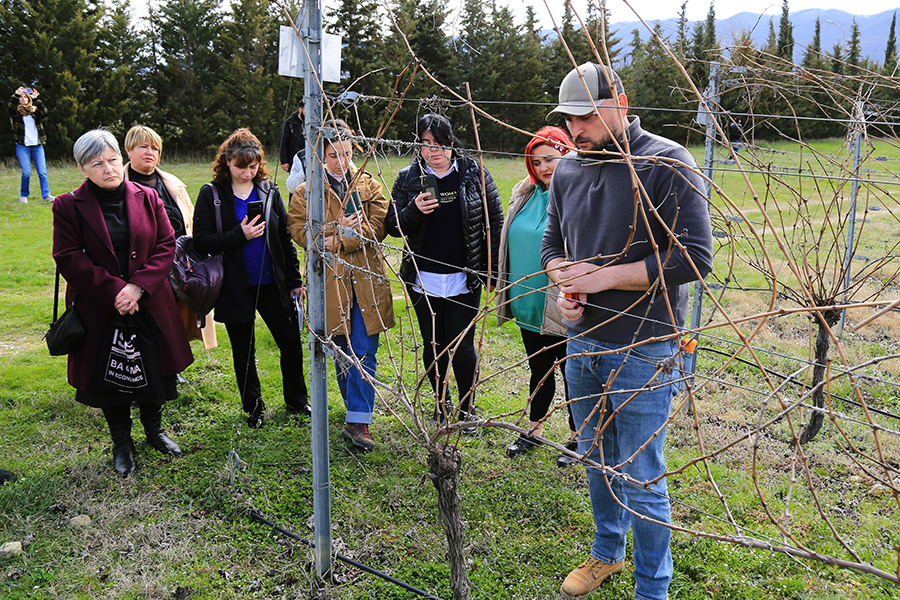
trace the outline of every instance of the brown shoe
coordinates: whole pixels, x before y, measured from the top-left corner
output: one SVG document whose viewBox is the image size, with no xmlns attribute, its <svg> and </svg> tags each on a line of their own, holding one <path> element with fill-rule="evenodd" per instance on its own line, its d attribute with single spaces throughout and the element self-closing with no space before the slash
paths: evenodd
<svg viewBox="0 0 900 600">
<path fill-rule="evenodd" d="M 624 560 L 614 564 L 604 563 L 597 559 L 590 557 L 578 567 L 569 573 L 561 587 L 561 591 L 564 595 L 577 598 L 589 594 L 597 589 L 608 576 L 623 570 L 624 566 Z"/>
<path fill-rule="evenodd" d="M 359 423 L 345 423 L 344 427 L 342 431 L 342 436 L 354 446 L 366 451 L 370 451 L 374 449 L 375 445 L 370 435 L 367 424 Z"/>
</svg>

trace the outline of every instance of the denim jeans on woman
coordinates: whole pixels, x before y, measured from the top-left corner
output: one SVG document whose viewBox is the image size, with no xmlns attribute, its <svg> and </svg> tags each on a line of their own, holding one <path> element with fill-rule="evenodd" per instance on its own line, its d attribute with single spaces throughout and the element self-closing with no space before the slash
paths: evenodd
<svg viewBox="0 0 900 600">
<path fill-rule="evenodd" d="M 373 387 L 362 374 L 355 363 L 343 363 L 336 358 L 335 363 L 338 384 L 346 409 L 345 422 L 350 423 L 372 424 L 373 416 L 375 392 Z M 377 352 L 379 344 L 379 334 L 368 335 L 359 304 L 354 295 L 351 314 L 349 344 L 347 336 L 338 334 L 333 337 L 334 342 L 346 354 L 355 355 L 369 376 L 374 379 L 377 366 Z"/>
<path fill-rule="evenodd" d="M 671 383 L 675 373 L 657 372 L 657 365 L 663 360 L 676 355 L 677 345 L 674 341 L 648 343 L 630 351 L 618 352 L 625 345 L 602 342 L 588 338 L 578 338 L 568 341 L 569 358 L 566 364 L 566 374 L 576 427 L 587 421 L 579 435 L 579 453 L 588 453 L 588 458 L 642 482 L 653 480 L 666 471 L 664 453 L 665 424 L 669 415 L 674 388 Z M 611 497 L 604 475 L 597 469 L 588 468 L 587 473 L 594 520 L 596 528 L 591 556 L 605 563 L 614 564 L 624 559 L 627 531 L 633 529 L 635 597 L 640 600 L 665 600 L 673 571 L 669 528 L 635 518 Z M 636 513 L 663 523 L 671 523 L 670 506 L 664 479 L 645 489 L 613 477 L 608 480 L 615 497 Z M 606 426 L 602 432 L 602 453 L 594 443 L 598 425 Z M 607 396 L 603 394 L 611 373 L 615 374 Z M 582 353 L 609 352 L 613 353 L 587 356 Z M 618 414 L 610 421 L 610 415 L 619 410 Z M 648 389 L 634 394 L 646 385 Z M 646 448 L 634 455 L 646 443 Z"/>
<path fill-rule="evenodd" d="M 21 169 L 21 179 L 20 196 L 28 198 L 30 191 L 30 180 L 32 171 L 31 162 L 34 161 L 39 178 L 42 198 L 49 198 L 50 195 L 45 157 L 43 146 L 39 144 L 35 146 L 27 146 L 20 144 L 16 144 L 16 153 Z"/>
</svg>

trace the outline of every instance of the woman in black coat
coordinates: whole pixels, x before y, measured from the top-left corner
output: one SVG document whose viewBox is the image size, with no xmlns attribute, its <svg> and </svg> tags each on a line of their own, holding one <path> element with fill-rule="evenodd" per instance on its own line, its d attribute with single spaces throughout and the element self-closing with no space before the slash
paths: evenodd
<svg viewBox="0 0 900 600">
<path fill-rule="evenodd" d="M 262 147 L 258 139 L 247 129 L 237 129 L 220 147 L 212 166 L 214 174 L 213 183 L 203 186 L 198 196 L 194 216 L 194 245 L 199 252 L 223 255 L 224 275 L 223 285 L 215 307 L 214 319 L 225 324 L 231 343 L 235 371 L 244 410 L 248 415 L 248 426 L 260 427 L 265 411 L 255 360 L 254 324 L 256 312 L 261 315 L 279 348 L 284 400 L 289 411 L 310 415 L 307 389 L 303 374 L 302 343 L 293 299 L 301 295 L 302 283 L 297 255 L 287 228 L 287 215 L 277 187 L 269 179 Z M 222 232 L 218 231 L 216 223 L 216 195 L 220 201 Z"/>
<path fill-rule="evenodd" d="M 484 168 L 484 187 L 479 163 L 462 153 L 462 144 L 453 134 L 449 121 L 440 115 L 428 114 L 418 120 L 417 133 L 422 146 L 420 154 L 399 174 L 392 191 L 392 204 L 385 223 L 389 235 L 404 238 L 406 249 L 400 272 L 414 306 L 423 340 L 423 363 L 437 399 L 436 417 L 442 422 L 457 409 L 460 420 L 470 421 L 475 419 L 474 388 L 477 377 L 477 355 L 474 345 L 475 329 L 472 324 L 477 314 L 483 284 L 491 288 L 496 277 L 503 212 L 498 192 L 490 173 Z M 456 409 L 447 406 L 447 378 L 451 357 L 459 395 L 459 404 Z M 430 181 L 435 186 L 436 198 L 426 190 Z"/>
</svg>

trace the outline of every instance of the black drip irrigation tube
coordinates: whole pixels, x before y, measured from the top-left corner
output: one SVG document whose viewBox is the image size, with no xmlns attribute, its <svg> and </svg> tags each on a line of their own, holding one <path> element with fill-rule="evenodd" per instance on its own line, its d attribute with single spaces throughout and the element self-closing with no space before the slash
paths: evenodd
<svg viewBox="0 0 900 600">
<path fill-rule="evenodd" d="M 714 348 L 703 346 L 699 346 L 700 350 L 712 352 L 731 358 L 736 361 L 759 369 L 759 365 L 749 360 L 734 356 L 730 353 Z M 871 412 L 900 421 L 900 415 L 894 414 L 868 405 L 867 409 Z M 852 399 L 835 394 L 830 394 L 833 398 L 856 407 L 862 410 L 862 404 Z M 784 380 L 789 380 L 788 376 L 762 366 L 762 370 L 769 374 Z M 790 383 L 796 386 L 805 386 L 804 382 L 792 379 Z"/>
<path fill-rule="evenodd" d="M 406 583 L 340 554 L 332 555 L 339 560 L 385 580 L 393 584 L 424 597 L 433 600 L 441 600 L 440 598 L 412 586 Z M 250 513 L 251 518 L 259 521 L 271 527 L 277 531 L 312 548 L 316 548 L 314 543 L 291 532 L 266 519 L 252 510 Z"/>
</svg>

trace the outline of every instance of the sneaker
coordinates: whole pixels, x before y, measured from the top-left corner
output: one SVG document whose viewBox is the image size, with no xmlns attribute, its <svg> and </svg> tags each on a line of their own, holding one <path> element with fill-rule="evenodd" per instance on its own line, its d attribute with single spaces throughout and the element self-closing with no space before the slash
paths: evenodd
<svg viewBox="0 0 900 600">
<path fill-rule="evenodd" d="M 537 443 L 532 437 L 525 434 L 521 434 L 512 445 L 506 448 L 506 455 L 511 459 L 524 454 L 536 447 Z"/>
<path fill-rule="evenodd" d="M 343 437 L 354 446 L 366 451 L 370 451 L 374 449 L 375 445 L 369 433 L 368 424 L 358 423 L 345 423 L 342 433 Z"/>
<path fill-rule="evenodd" d="M 463 422 L 472 423 L 472 424 L 462 429 L 463 434 L 470 435 L 476 433 L 478 428 L 474 423 L 478 420 L 476 408 L 472 407 L 466 412 L 460 412 L 459 418 L 459 422 Z"/>
<path fill-rule="evenodd" d="M 590 556 L 586 561 L 568 574 L 561 587 L 561 593 L 569 597 L 580 597 L 588 595 L 597 589 L 610 575 L 622 571 L 624 567 L 624 560 L 613 564 L 608 564 Z"/>
<path fill-rule="evenodd" d="M 52 196 L 47 196 L 43 198 L 43 201 L 48 204 L 53 202 L 54 197 Z"/>
<path fill-rule="evenodd" d="M 26 196 L 20 196 L 19 198 L 19 202 L 25 204 L 29 203 L 28 202 L 28 197 Z"/>
<path fill-rule="evenodd" d="M 556 462 L 557 467 L 562 468 L 566 468 L 578 463 L 578 459 L 572 457 L 566 454 L 561 454 L 558 455 Z M 572 452 L 577 452 L 577 442 L 574 440 L 570 440 L 565 446 L 566 449 Z"/>
</svg>

